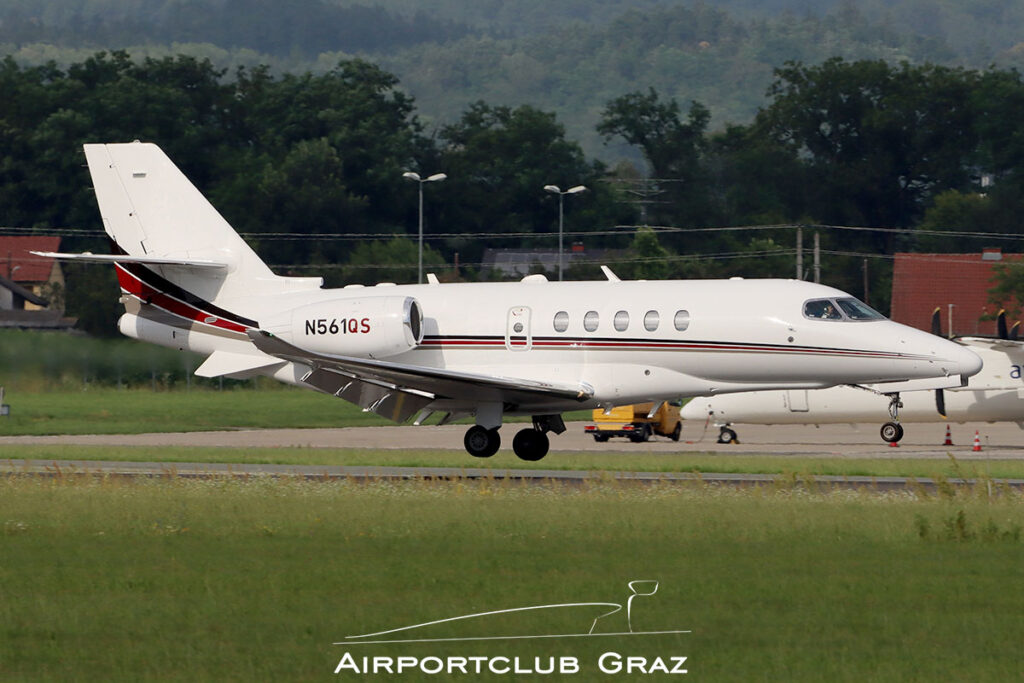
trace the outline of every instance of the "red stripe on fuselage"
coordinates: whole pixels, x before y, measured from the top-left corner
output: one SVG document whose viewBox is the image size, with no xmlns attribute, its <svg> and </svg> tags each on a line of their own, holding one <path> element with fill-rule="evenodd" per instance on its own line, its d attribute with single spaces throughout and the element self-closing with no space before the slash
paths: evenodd
<svg viewBox="0 0 1024 683">
<path fill-rule="evenodd" d="M 135 296 L 151 305 L 155 305 L 175 315 L 192 321 L 226 330 L 244 334 L 247 328 L 237 323 L 222 318 L 184 302 L 152 287 L 125 269 L 120 264 L 116 264 L 116 270 L 120 287 L 126 292 Z"/>
<path fill-rule="evenodd" d="M 792 347 L 769 345 L 717 343 L 713 342 L 618 340 L 598 339 L 590 340 L 582 338 L 559 340 L 533 338 L 532 343 L 533 348 L 557 348 L 616 349 L 671 351 L 706 351 L 827 355 L 849 357 L 908 358 L 902 354 L 879 351 L 848 349 L 836 349 L 805 347 Z M 442 339 L 432 338 L 424 339 L 420 347 L 432 348 L 503 348 L 506 343 L 504 338 L 498 337 L 486 339 L 453 337 Z M 513 344 L 526 345 L 526 339 L 512 339 Z"/>
</svg>

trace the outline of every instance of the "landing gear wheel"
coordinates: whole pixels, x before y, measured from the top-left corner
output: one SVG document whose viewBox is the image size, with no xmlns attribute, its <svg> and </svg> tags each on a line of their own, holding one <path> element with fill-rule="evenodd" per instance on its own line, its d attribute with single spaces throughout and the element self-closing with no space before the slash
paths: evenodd
<svg viewBox="0 0 1024 683">
<path fill-rule="evenodd" d="M 670 435 L 670 438 L 674 441 L 678 442 L 680 440 L 682 427 L 681 423 L 677 423 Z"/>
<path fill-rule="evenodd" d="M 539 430 L 531 428 L 528 428 L 518 431 L 513 440 L 513 449 L 516 455 L 522 460 L 532 462 L 541 460 L 548 452 L 549 448 L 549 440 L 546 434 Z"/>
<path fill-rule="evenodd" d="M 900 441 L 904 435 L 904 430 L 901 424 L 893 422 L 887 422 L 881 427 L 880 432 L 881 438 L 888 443 L 895 443 Z"/>
<path fill-rule="evenodd" d="M 727 427 L 721 427 L 717 443 L 722 444 L 738 443 L 738 437 L 735 431 Z"/>
<path fill-rule="evenodd" d="M 479 425 L 475 425 L 466 432 L 464 439 L 464 445 L 469 454 L 475 457 L 485 458 L 493 456 L 500 447 L 500 436 L 497 429 L 487 429 Z"/>
</svg>

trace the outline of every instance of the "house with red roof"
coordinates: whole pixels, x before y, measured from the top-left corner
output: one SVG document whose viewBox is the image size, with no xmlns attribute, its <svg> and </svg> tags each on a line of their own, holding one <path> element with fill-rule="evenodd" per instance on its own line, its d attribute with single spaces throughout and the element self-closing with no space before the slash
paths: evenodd
<svg viewBox="0 0 1024 683">
<path fill-rule="evenodd" d="M 0 235 L 0 275 L 40 299 L 50 299 L 53 291 L 63 291 L 65 280 L 59 263 L 56 259 L 32 255 L 30 251 L 59 252 L 61 238 L 53 236 L 8 236 Z M 54 301 L 42 306 L 27 298 L 22 307 L 26 310 L 37 310 L 48 307 L 63 310 L 62 302 Z"/>
<path fill-rule="evenodd" d="M 999 248 L 971 254 L 939 254 L 895 253 L 892 287 L 891 320 L 924 330 L 930 330 L 932 313 L 936 308 L 940 308 L 943 335 L 996 335 L 995 318 L 1001 308 L 1006 308 L 1008 321 L 1011 325 L 1020 318 L 1020 311 L 1000 304 L 990 302 L 989 290 L 995 286 L 996 265 L 1005 264 L 1022 264 L 1023 254 L 1003 254 Z"/>
<path fill-rule="evenodd" d="M 63 294 L 65 283 L 63 272 L 58 261 L 52 258 L 36 256 L 31 251 L 57 252 L 60 247 L 60 237 L 46 236 L 0 236 L 0 328 L 39 329 L 68 329 L 74 325 L 75 319 L 63 317 Z"/>
</svg>

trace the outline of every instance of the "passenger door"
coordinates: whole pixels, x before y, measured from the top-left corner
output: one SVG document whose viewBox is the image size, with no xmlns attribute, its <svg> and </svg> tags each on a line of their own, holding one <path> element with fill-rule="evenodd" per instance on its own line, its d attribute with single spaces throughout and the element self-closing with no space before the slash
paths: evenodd
<svg viewBox="0 0 1024 683">
<path fill-rule="evenodd" d="M 508 310 L 505 339 L 506 348 L 513 351 L 528 351 L 532 346 L 531 325 L 531 312 L 529 307 L 517 306 Z"/>
</svg>

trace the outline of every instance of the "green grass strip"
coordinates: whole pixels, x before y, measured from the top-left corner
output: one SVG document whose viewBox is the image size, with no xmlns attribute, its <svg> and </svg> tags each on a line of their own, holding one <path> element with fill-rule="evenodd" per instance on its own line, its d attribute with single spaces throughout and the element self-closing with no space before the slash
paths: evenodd
<svg viewBox="0 0 1024 683">
<path fill-rule="evenodd" d="M 229 463 L 338 466 L 384 466 L 669 472 L 757 473 L 802 476 L 815 475 L 938 478 L 979 478 L 1024 479 L 1024 460 L 957 460 L 951 456 L 941 459 L 859 459 L 766 455 L 726 455 L 691 453 L 641 454 L 623 452 L 552 452 L 540 463 L 527 463 L 504 451 L 489 459 L 476 459 L 456 450 L 336 449 L 311 448 L 257 448 L 43 445 L 3 446 L 3 459 L 147 461 L 174 463 Z"/>
<path fill-rule="evenodd" d="M 346 650 L 356 656 L 503 656 L 523 659 L 575 656 L 581 669 L 575 680 L 647 680 L 642 676 L 603 676 L 596 667 L 602 652 L 638 657 L 688 656 L 689 679 L 720 681 L 842 681 L 1018 680 L 1024 638 L 1024 592 L 1015 590 L 1024 562 L 1024 509 L 1019 498 L 915 500 L 904 495 L 715 490 L 696 487 L 622 487 L 608 481 L 570 490 L 489 482 L 352 484 L 289 481 L 146 481 L 4 478 L 0 480 L 0 629 L 0 667 L 6 680 L 188 681 L 321 680 L 328 678 Z M 657 594 L 633 601 L 630 624 L 620 612 L 599 623 L 599 632 L 693 630 L 691 634 L 651 637 L 343 647 L 331 645 L 343 637 L 478 612 L 531 605 L 594 601 L 626 602 L 628 581 L 658 580 Z M 567 611 L 441 626 L 422 633 L 434 637 L 587 632 L 595 615 Z M 413 671 L 398 680 L 440 680 Z M 513 680 L 510 676 L 484 676 L 464 680 Z"/>
</svg>

